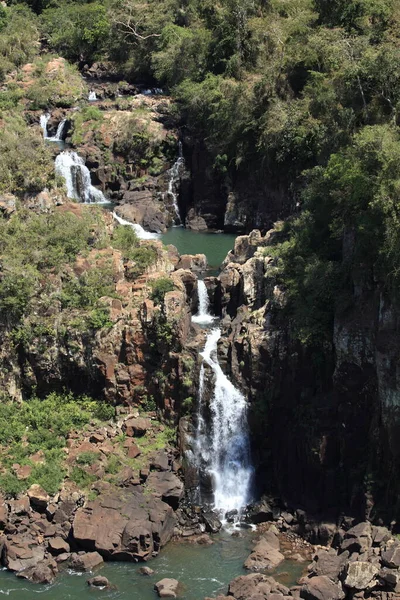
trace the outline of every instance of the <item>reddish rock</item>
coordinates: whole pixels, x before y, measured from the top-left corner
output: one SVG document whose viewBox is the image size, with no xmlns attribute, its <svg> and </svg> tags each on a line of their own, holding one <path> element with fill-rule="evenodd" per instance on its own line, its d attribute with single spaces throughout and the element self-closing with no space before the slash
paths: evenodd
<svg viewBox="0 0 400 600">
<path fill-rule="evenodd" d="M 71 555 L 71 568 L 81 571 L 90 571 L 101 565 L 104 561 L 101 555 L 97 552 L 91 552 L 79 554 L 75 553 Z"/>
<path fill-rule="evenodd" d="M 4 542 L 3 559 L 5 566 L 12 571 L 19 571 L 36 565 L 44 559 L 44 547 L 36 543 L 31 539 L 24 539 L 19 536 L 12 536 Z"/>
<path fill-rule="evenodd" d="M 17 577 L 26 579 L 35 583 L 46 584 L 53 583 L 58 572 L 57 566 L 55 562 L 46 560 L 40 562 L 36 565 L 29 567 L 17 573 Z"/>
<path fill-rule="evenodd" d="M 141 488 L 132 487 L 115 489 L 109 494 L 102 494 L 94 501 L 89 503 L 86 507 L 77 509 L 73 523 L 73 532 L 75 541 L 84 549 L 98 551 L 106 558 L 116 560 L 146 560 L 159 550 L 172 536 L 176 521 L 175 515 L 169 506 L 160 500 L 144 495 Z"/>
<path fill-rule="evenodd" d="M 184 486 L 182 481 L 172 472 L 160 472 L 152 471 L 148 477 L 146 482 L 148 486 L 153 492 L 155 496 L 161 497 L 163 501 L 170 505 L 172 508 L 177 509 L 184 492 Z"/>
<path fill-rule="evenodd" d="M 340 584 L 332 582 L 327 576 L 317 576 L 310 579 L 303 584 L 300 591 L 300 597 L 306 600 L 341 600 L 345 598 L 345 594 Z"/>
<path fill-rule="evenodd" d="M 49 539 L 48 546 L 48 547 L 50 551 L 53 555 L 57 555 L 65 553 L 68 553 L 70 550 L 69 544 L 63 539 L 60 537 L 54 537 L 56 538 Z"/>
<path fill-rule="evenodd" d="M 141 450 L 139 449 L 137 445 L 133 444 L 134 445 L 129 446 L 127 453 L 128 458 L 134 459 L 135 458 L 141 454 Z"/>
<path fill-rule="evenodd" d="M 101 588 L 110 588 L 111 586 L 109 581 L 106 577 L 102 576 L 97 576 L 88 580 L 87 583 L 90 587 Z"/>
<path fill-rule="evenodd" d="M 126 434 L 127 436 L 132 437 L 140 437 L 146 434 L 147 430 L 151 428 L 151 424 L 150 420 L 142 417 L 138 417 L 134 418 L 130 418 L 123 423 L 122 429 Z"/>
<path fill-rule="evenodd" d="M 46 509 L 47 506 L 50 499 L 50 497 L 47 493 L 41 486 L 37 484 L 33 484 L 28 490 L 27 492 L 31 505 L 36 508 L 42 509 Z"/>
</svg>

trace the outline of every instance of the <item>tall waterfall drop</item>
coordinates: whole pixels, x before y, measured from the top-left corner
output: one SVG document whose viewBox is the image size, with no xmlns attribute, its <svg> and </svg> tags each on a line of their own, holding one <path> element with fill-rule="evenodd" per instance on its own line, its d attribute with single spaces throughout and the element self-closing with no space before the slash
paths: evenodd
<svg viewBox="0 0 400 600">
<path fill-rule="evenodd" d="M 64 178 L 66 184 L 68 197 L 84 203 L 107 203 L 107 200 L 101 191 L 94 187 L 91 183 L 90 171 L 85 165 L 84 161 L 76 152 L 70 151 L 63 151 L 56 157 L 55 164 L 55 170 L 57 174 Z"/>
<path fill-rule="evenodd" d="M 253 471 L 250 454 L 249 434 L 247 420 L 247 401 L 241 392 L 235 388 L 223 372 L 218 362 L 217 345 L 222 332 L 216 327 L 208 333 L 206 343 L 202 353 L 203 361 L 200 373 L 199 410 L 196 437 L 196 443 L 197 465 L 204 469 L 213 479 L 214 507 L 224 515 L 228 512 L 235 510 L 239 513 L 250 502 L 250 491 Z M 215 384 L 209 407 L 211 417 L 209 426 L 206 425 L 207 420 L 203 414 L 205 407 L 206 382 L 211 373 Z"/>
<path fill-rule="evenodd" d="M 210 305 L 208 293 L 207 288 L 203 280 L 199 279 L 197 284 L 199 304 L 197 314 L 192 317 L 192 322 L 203 325 L 211 324 L 215 320 L 214 316 L 210 314 Z"/>
<path fill-rule="evenodd" d="M 178 146 L 179 150 L 178 157 L 176 161 L 169 171 L 169 177 L 168 188 L 167 193 L 172 200 L 173 207 L 175 212 L 174 223 L 176 225 L 181 225 L 181 220 L 178 203 L 178 196 L 177 189 L 180 176 L 180 171 L 184 164 L 184 160 L 182 146 L 182 144 L 179 140 Z"/>
<path fill-rule="evenodd" d="M 158 239 L 160 234 L 148 232 L 139 224 L 133 223 L 124 219 L 118 215 L 114 211 L 112 214 L 114 219 L 120 224 L 132 227 L 136 234 L 139 239 Z"/>
</svg>

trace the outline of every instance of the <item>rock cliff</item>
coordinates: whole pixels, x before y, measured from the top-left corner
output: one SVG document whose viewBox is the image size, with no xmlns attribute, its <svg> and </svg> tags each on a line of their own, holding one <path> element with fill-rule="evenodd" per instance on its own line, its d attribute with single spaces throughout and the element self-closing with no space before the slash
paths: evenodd
<svg viewBox="0 0 400 600">
<path fill-rule="evenodd" d="M 323 513 L 337 517 L 340 513 L 351 514 L 359 518 L 383 519 L 387 523 L 399 516 L 397 472 L 399 465 L 398 429 L 399 425 L 398 340 L 398 318 L 395 305 L 366 274 L 353 274 L 354 303 L 344 312 L 336 312 L 329 342 L 322 344 L 317 351 L 300 343 L 294 334 L 292 320 L 285 309 L 287 293 L 285 287 L 277 283 L 275 259 L 270 257 L 269 249 L 280 236 L 280 226 L 263 236 L 256 230 L 249 235 L 237 238 L 234 251 L 227 258 L 218 280 L 210 289 L 224 319 L 225 337 L 221 351 L 227 357 L 226 365 L 235 381 L 249 393 L 251 405 L 251 425 L 253 449 L 259 489 L 273 491 L 289 502 L 301 505 L 314 514 Z"/>
</svg>

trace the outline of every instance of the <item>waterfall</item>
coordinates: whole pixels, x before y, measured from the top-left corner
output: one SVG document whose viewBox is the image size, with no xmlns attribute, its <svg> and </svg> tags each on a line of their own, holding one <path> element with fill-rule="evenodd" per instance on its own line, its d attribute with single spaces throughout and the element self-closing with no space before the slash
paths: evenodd
<svg viewBox="0 0 400 600">
<path fill-rule="evenodd" d="M 148 232 L 139 224 L 133 223 L 124 219 L 118 215 L 114 211 L 112 214 L 114 219 L 120 224 L 132 227 L 136 234 L 139 239 L 158 239 L 160 234 Z"/>
<path fill-rule="evenodd" d="M 42 129 L 43 133 L 43 137 L 44 139 L 48 139 L 47 126 L 49 120 L 51 116 L 49 113 L 45 113 L 40 116 L 40 125 Z"/>
<path fill-rule="evenodd" d="M 210 314 L 210 305 L 208 293 L 207 288 L 203 280 L 199 279 L 197 284 L 199 304 L 198 311 L 196 315 L 191 318 L 194 323 L 205 325 L 210 324 L 215 320 L 214 316 Z"/>
<path fill-rule="evenodd" d="M 104 203 L 108 202 L 103 193 L 91 184 L 90 172 L 83 160 L 76 152 L 70 151 L 64 151 L 57 156 L 55 162 L 55 168 L 56 174 L 61 176 L 65 181 L 67 189 L 67 196 L 72 199 L 85 203 Z"/>
<path fill-rule="evenodd" d="M 90 91 L 89 95 L 88 96 L 88 100 L 92 102 L 97 101 L 97 97 L 95 91 Z"/>
<path fill-rule="evenodd" d="M 181 220 L 178 203 L 178 197 L 177 188 L 180 176 L 181 169 L 184 164 L 184 159 L 182 149 L 182 144 L 179 140 L 178 146 L 179 150 L 177 160 L 169 171 L 168 170 L 169 178 L 167 193 L 172 200 L 172 202 L 175 214 L 175 220 L 174 218 L 175 225 L 181 225 Z"/>
<path fill-rule="evenodd" d="M 58 125 L 56 133 L 54 137 L 48 138 L 49 140 L 54 141 L 63 141 L 63 135 L 64 129 L 66 125 L 67 121 L 66 119 L 63 119 Z"/>
<path fill-rule="evenodd" d="M 40 125 L 43 131 L 43 136 L 47 141 L 52 142 L 58 142 L 63 140 L 63 134 L 64 130 L 67 120 L 63 119 L 58 125 L 57 130 L 55 136 L 48 136 L 47 127 L 48 122 L 51 117 L 50 113 L 45 113 L 40 116 Z"/>
<path fill-rule="evenodd" d="M 248 426 L 247 421 L 247 401 L 241 392 L 235 388 L 223 372 L 218 362 L 217 345 L 222 332 L 216 327 L 208 333 L 204 349 L 202 353 L 203 363 L 200 372 L 199 399 L 199 408 L 195 447 L 197 465 L 203 467 L 213 480 L 214 508 L 221 511 L 223 515 L 230 511 L 237 510 L 239 514 L 250 500 L 250 491 L 253 469 L 251 464 Z M 206 382 L 210 372 L 207 366 L 211 368 L 214 382 L 214 388 L 209 407 L 210 413 L 210 426 L 206 426 L 208 418 L 204 418 Z"/>
</svg>

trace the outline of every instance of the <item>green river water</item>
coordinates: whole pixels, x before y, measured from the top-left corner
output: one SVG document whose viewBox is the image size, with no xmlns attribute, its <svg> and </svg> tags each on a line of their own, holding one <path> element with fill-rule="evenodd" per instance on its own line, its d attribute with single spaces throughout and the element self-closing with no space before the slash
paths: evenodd
<svg viewBox="0 0 400 600">
<path fill-rule="evenodd" d="M 154 583 L 165 577 L 171 577 L 179 580 L 182 585 L 181 600 L 202 600 L 207 596 L 214 596 L 220 593 L 226 593 L 228 583 L 234 578 L 244 573 L 243 562 L 250 553 L 255 534 L 244 529 L 240 537 L 233 537 L 229 531 L 223 531 L 213 537 L 214 542 L 211 546 L 196 545 L 183 542 L 171 542 L 162 551 L 158 557 L 148 563 L 155 572 L 151 577 L 139 575 L 139 568 L 144 564 L 120 563 L 108 563 L 96 572 L 107 577 L 114 587 L 110 590 L 99 590 L 88 588 L 87 579 L 92 575 L 72 573 L 66 570 L 61 571 L 54 584 L 45 586 L 33 584 L 17 578 L 6 570 L 0 571 L 0 594 L 8 597 L 12 600 L 82 600 L 86 599 L 123 600 L 156 600 L 157 596 L 154 590 Z M 164 244 L 173 244 L 181 254 L 206 253 L 210 272 L 216 272 L 229 250 L 233 247 L 235 235 L 211 233 L 198 233 L 179 227 L 174 227 L 161 237 Z M 286 585 L 293 585 L 302 574 L 304 566 L 286 560 L 274 576 Z"/>
<path fill-rule="evenodd" d="M 214 543 L 209 546 L 201 546 L 183 542 L 172 542 L 161 551 L 160 555 L 147 564 L 156 572 L 151 576 L 144 576 L 139 573 L 139 568 L 144 564 L 120 563 L 108 563 L 95 572 L 107 577 L 114 588 L 109 590 L 98 590 L 89 588 L 87 581 L 92 575 L 65 571 L 60 574 L 54 584 L 45 586 L 24 581 L 5 571 L 0 571 L 0 595 L 4 595 L 13 600 L 82 600 L 86 599 L 121 600 L 157 600 L 157 595 L 153 588 L 155 583 L 165 577 L 171 577 L 179 580 L 182 585 L 181 600 L 202 600 L 207 596 L 213 596 L 219 593 L 226 593 L 228 584 L 233 578 L 246 573 L 242 565 L 251 551 L 251 547 L 255 534 L 245 530 L 240 538 L 234 537 L 227 531 L 223 531 L 213 537 Z M 301 575 L 305 566 L 291 561 L 285 561 L 281 567 L 274 573 L 274 577 L 286 585 L 293 585 Z"/>
<path fill-rule="evenodd" d="M 188 229 L 181 227 L 173 227 L 160 237 L 165 245 L 172 244 L 177 247 L 180 254 L 193 254 L 202 253 L 207 256 L 208 264 L 210 270 L 215 271 L 218 269 L 228 253 L 234 247 L 235 234 L 194 232 Z"/>
</svg>

